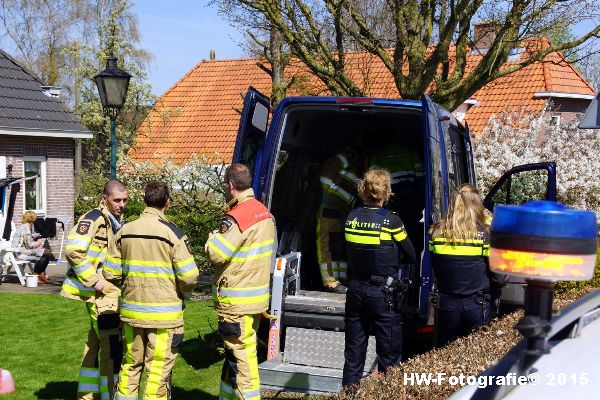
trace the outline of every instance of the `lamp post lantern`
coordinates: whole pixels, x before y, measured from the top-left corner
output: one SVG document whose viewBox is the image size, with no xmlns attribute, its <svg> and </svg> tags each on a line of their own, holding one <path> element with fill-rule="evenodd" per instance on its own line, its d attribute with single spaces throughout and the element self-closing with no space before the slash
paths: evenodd
<svg viewBox="0 0 600 400">
<path fill-rule="evenodd" d="M 117 57 L 109 56 L 106 61 L 106 69 L 94 77 L 99 93 L 104 112 L 111 120 L 111 179 L 116 178 L 116 119 L 125 102 L 131 75 L 117 67 Z"/>
</svg>

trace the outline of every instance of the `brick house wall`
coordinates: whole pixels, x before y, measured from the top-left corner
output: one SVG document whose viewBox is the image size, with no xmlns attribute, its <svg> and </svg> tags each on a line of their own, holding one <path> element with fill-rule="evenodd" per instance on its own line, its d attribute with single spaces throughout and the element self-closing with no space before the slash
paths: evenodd
<svg viewBox="0 0 600 400">
<path fill-rule="evenodd" d="M 6 156 L 6 165 L 13 164 L 12 175 L 19 177 L 24 176 L 24 167 L 23 158 L 27 156 L 45 157 L 46 163 L 46 211 L 44 216 L 54 217 L 69 223 L 64 226 L 67 232 L 73 226 L 74 204 L 74 139 L 68 138 L 33 137 L 5 135 L 0 135 L 0 156 Z M 17 226 L 21 224 L 21 218 L 24 211 L 24 184 L 21 182 L 21 190 L 16 199 L 13 221 Z M 57 237 L 49 242 L 54 255 L 58 257 L 60 250 L 60 242 L 62 231 L 57 227 Z"/>
</svg>

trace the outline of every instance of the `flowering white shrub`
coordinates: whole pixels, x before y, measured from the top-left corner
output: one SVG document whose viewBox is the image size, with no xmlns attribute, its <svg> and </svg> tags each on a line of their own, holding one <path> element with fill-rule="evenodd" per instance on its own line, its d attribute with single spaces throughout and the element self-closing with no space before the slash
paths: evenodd
<svg viewBox="0 0 600 400">
<path fill-rule="evenodd" d="M 600 216 L 600 130 L 582 130 L 577 128 L 578 118 L 562 126 L 552 126 L 550 116 L 533 115 L 524 111 L 513 113 L 506 113 L 491 120 L 483 134 L 473 139 L 477 175 L 479 188 L 482 193 L 487 193 L 504 172 L 515 166 L 528 163 L 552 161 L 557 162 L 557 192 L 558 200 L 573 208 L 594 210 Z M 527 190 L 539 190 L 539 182 L 533 181 Z"/>
</svg>

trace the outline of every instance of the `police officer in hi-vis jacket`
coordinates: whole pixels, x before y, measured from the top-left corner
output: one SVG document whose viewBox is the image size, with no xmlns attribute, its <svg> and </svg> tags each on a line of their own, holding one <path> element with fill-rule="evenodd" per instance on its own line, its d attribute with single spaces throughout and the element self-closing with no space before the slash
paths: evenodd
<svg viewBox="0 0 600 400">
<path fill-rule="evenodd" d="M 222 372 L 219 399 L 260 400 L 260 385 L 256 347 L 257 337 L 256 333 L 261 315 L 268 309 L 270 274 L 276 253 L 275 228 L 274 218 L 266 207 L 255 198 L 251 187 L 252 179 L 249 169 L 243 164 L 233 164 L 226 168 L 223 186 L 228 203 L 219 228 L 211 233 L 205 246 L 205 250 L 210 260 L 216 267 L 213 283 L 213 298 L 218 317 L 218 332 L 224 341 L 225 351 L 225 359 Z"/>
<path fill-rule="evenodd" d="M 345 359 L 342 384 L 348 386 L 356 383 L 362 378 L 370 330 L 374 331 L 379 372 L 384 372 L 401 361 L 402 337 L 402 322 L 401 315 L 398 311 L 399 305 L 395 305 L 386 290 L 391 289 L 394 281 L 398 279 L 400 263 L 398 249 L 402 253 L 407 263 L 415 263 L 415 251 L 399 216 L 383 207 L 389 200 L 391 195 L 391 175 L 385 170 L 377 168 L 370 168 L 358 183 L 358 194 L 364 205 L 351 211 L 345 222 L 345 237 L 347 248 L 350 278 L 345 306 Z"/>
<path fill-rule="evenodd" d="M 448 214 L 445 218 L 432 226 L 429 247 L 433 255 L 433 269 L 437 285 L 436 316 L 436 346 L 442 346 L 460 336 L 465 335 L 489 321 L 491 316 L 491 287 L 499 287 L 503 285 L 489 269 L 488 261 L 489 251 L 489 218 L 476 188 L 469 184 L 463 184 L 454 191 Z"/>
<path fill-rule="evenodd" d="M 138 398 L 142 369 L 145 369 L 146 378 L 143 399 L 170 399 L 170 375 L 183 340 L 184 326 L 183 320 L 184 300 L 189 299 L 196 284 L 199 272 L 189 249 L 189 243 L 184 232 L 166 218 L 164 213 L 170 202 L 169 187 L 163 182 L 152 181 L 145 188 L 144 200 L 146 207 L 138 219 L 124 225 L 115 237 L 114 244 L 110 245 L 103 272 L 105 278 L 121 288 L 120 318 L 123 323 L 123 333 L 125 349 L 115 400 L 134 400 Z"/>
<path fill-rule="evenodd" d="M 101 269 L 105 261 L 106 249 L 121 225 L 120 221 L 128 198 L 128 188 L 118 180 L 114 179 L 105 183 L 100 206 L 84 214 L 69 232 L 65 252 L 69 267 L 61 289 L 61 295 L 66 298 L 84 301 L 90 320 L 90 326 L 79 373 L 77 399 L 82 400 L 96 399 L 107 400 L 112 397 L 114 382 L 119 370 L 122 347 L 119 341 L 119 320 L 118 313 L 119 289 L 103 279 Z"/>
</svg>

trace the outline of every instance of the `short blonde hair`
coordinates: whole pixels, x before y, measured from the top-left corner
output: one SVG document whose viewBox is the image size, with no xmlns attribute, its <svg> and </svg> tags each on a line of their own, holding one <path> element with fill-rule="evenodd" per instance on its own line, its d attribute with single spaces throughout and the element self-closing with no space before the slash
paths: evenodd
<svg viewBox="0 0 600 400">
<path fill-rule="evenodd" d="M 363 178 L 358 181 L 358 195 L 362 202 L 367 205 L 376 204 L 382 200 L 384 204 L 388 202 L 392 194 L 391 189 L 391 178 L 388 171 L 377 167 L 371 167 L 365 174 Z"/>
<path fill-rule="evenodd" d="M 23 214 L 22 219 L 22 223 L 33 223 L 37 219 L 37 215 L 35 212 L 31 211 L 27 211 Z"/>
</svg>

